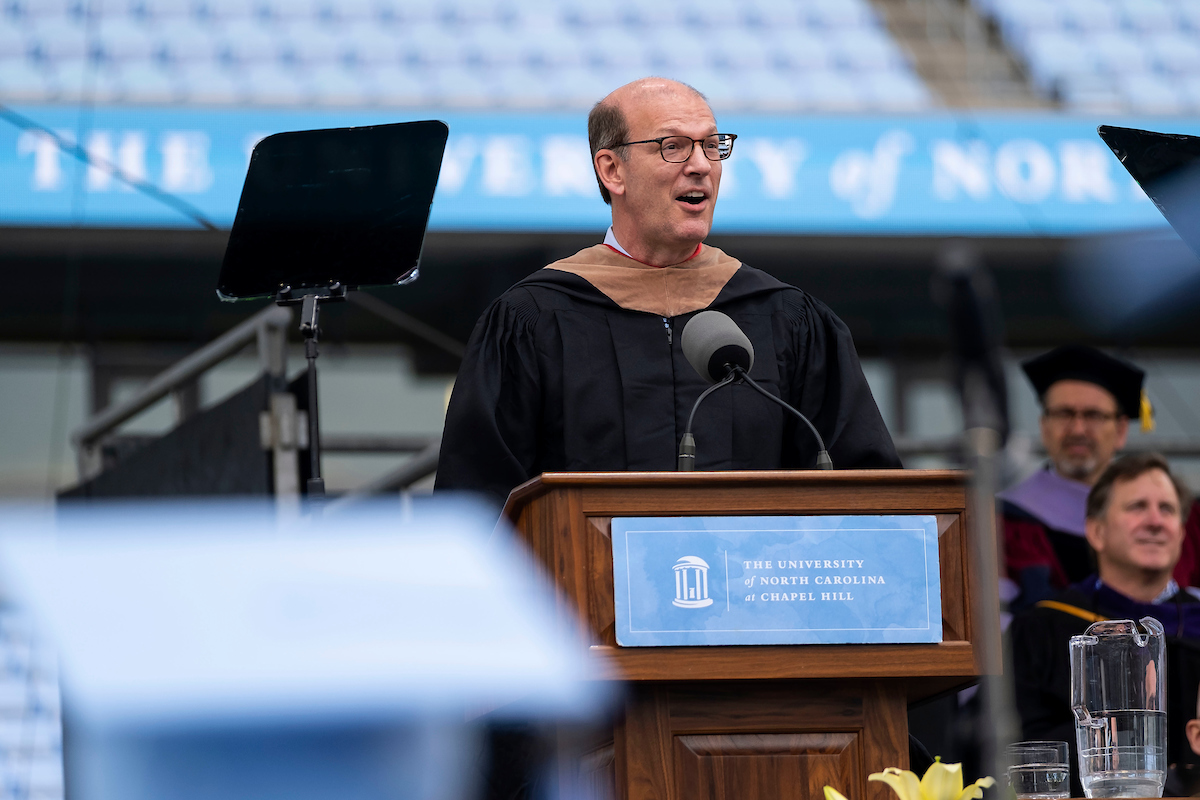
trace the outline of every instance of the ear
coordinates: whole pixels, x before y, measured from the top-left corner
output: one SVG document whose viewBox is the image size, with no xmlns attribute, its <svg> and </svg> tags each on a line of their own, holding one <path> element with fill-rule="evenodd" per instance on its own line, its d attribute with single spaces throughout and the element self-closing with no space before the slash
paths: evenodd
<svg viewBox="0 0 1200 800">
<path fill-rule="evenodd" d="M 612 150 L 602 149 L 597 152 L 594 157 L 594 168 L 599 178 L 612 196 L 623 196 L 625 192 L 623 163 Z"/>
<path fill-rule="evenodd" d="M 1129 429 L 1130 418 L 1123 416 L 1119 416 L 1116 422 L 1117 428 L 1116 451 L 1122 450 L 1125 446 Z"/>
<path fill-rule="evenodd" d="M 1193 753 L 1200 755 L 1200 719 L 1191 719 L 1186 726 L 1186 736 Z"/>
<path fill-rule="evenodd" d="M 1087 519 L 1085 523 L 1085 532 L 1086 540 L 1093 550 L 1098 554 L 1103 551 L 1104 539 L 1104 524 L 1103 520 L 1095 519 Z"/>
</svg>

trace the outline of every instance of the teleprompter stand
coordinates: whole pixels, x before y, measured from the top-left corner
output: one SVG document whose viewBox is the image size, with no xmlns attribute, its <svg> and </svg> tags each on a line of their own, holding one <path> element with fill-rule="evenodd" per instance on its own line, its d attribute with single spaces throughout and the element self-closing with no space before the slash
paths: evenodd
<svg viewBox="0 0 1200 800">
<path fill-rule="evenodd" d="M 347 295 L 347 288 L 341 284 L 335 283 L 326 289 L 308 290 L 301 296 L 294 297 L 290 288 L 286 288 L 277 293 L 275 301 L 278 305 L 301 305 L 300 331 L 304 340 L 307 365 L 308 417 L 308 428 L 310 463 L 310 475 L 306 487 L 306 493 L 310 501 L 323 499 L 325 495 L 325 486 L 321 471 L 320 444 L 320 433 L 316 360 L 318 356 L 319 322 L 320 303 L 344 301 Z"/>
<path fill-rule="evenodd" d="M 415 279 L 448 132 L 446 124 L 439 121 L 419 121 L 387 125 L 286 132 L 267 136 L 254 147 L 218 281 L 217 294 L 227 301 L 272 297 L 278 305 L 301 305 L 300 331 L 304 340 L 307 363 L 308 421 L 311 474 L 305 490 L 311 501 L 326 495 L 321 471 L 317 376 L 320 304 L 346 299 L 347 291 L 363 287 L 403 285 Z"/>
</svg>

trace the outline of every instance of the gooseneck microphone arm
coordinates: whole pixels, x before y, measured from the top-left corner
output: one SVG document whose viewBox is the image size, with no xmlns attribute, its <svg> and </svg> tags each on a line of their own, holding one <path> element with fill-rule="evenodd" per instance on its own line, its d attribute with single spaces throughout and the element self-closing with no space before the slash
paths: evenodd
<svg viewBox="0 0 1200 800">
<path fill-rule="evenodd" d="M 769 392 L 756 383 L 740 366 L 733 365 L 730 372 L 730 378 L 736 378 L 750 386 L 763 396 L 795 415 L 809 428 L 816 440 L 819 448 L 816 461 L 817 468 L 825 470 L 833 469 L 833 464 L 822 438 L 814 425 L 805 415 L 789 404 Z"/>
<path fill-rule="evenodd" d="M 692 408 L 677 458 L 677 470 L 694 472 L 696 445 L 691 431 L 695 414 L 701 402 L 714 391 L 735 382 L 748 384 L 759 393 L 801 419 L 813 434 L 819 447 L 816 463 L 817 469 L 833 469 L 833 465 L 822 438 L 813 424 L 797 409 L 765 390 L 749 377 L 748 370 L 752 368 L 754 359 L 753 345 L 745 334 L 729 316 L 719 311 L 710 309 L 698 313 L 687 322 L 679 340 L 685 357 L 702 378 L 714 384 L 699 395 Z"/>
<path fill-rule="evenodd" d="M 684 435 L 682 438 L 677 459 L 677 471 L 694 471 L 695 461 L 695 442 L 692 431 L 694 416 L 701 402 L 714 391 L 735 381 L 738 375 L 731 370 L 725 378 L 704 390 L 694 403 L 690 413 Z"/>
<path fill-rule="evenodd" d="M 682 438 L 677 459 L 677 471 L 695 471 L 695 441 L 692 431 L 694 416 L 701 402 L 718 389 L 735 382 L 747 384 L 760 394 L 798 417 L 812 433 L 818 445 L 819 449 L 816 460 L 816 468 L 824 470 L 833 470 L 833 464 L 821 436 L 809 419 L 795 408 L 758 385 L 740 365 L 729 365 L 729 371 L 725 378 L 709 387 L 697 398 L 690 412 L 686 429 Z"/>
</svg>

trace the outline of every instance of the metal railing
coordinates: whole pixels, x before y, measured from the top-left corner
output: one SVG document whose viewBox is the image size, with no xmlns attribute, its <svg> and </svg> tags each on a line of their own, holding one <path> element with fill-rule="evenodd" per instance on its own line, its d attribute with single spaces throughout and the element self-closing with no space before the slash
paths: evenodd
<svg viewBox="0 0 1200 800">
<path fill-rule="evenodd" d="M 292 320 L 292 311 L 286 307 L 270 306 L 155 376 L 132 396 L 109 406 L 85 421 L 71 436 L 77 451 L 80 479 L 87 480 L 100 473 L 103 469 L 100 447 L 104 438 L 110 435 L 121 425 L 165 397 L 191 383 L 208 370 L 239 352 L 249 344 L 255 343 L 262 372 L 282 381 L 286 374 L 287 328 Z"/>
</svg>

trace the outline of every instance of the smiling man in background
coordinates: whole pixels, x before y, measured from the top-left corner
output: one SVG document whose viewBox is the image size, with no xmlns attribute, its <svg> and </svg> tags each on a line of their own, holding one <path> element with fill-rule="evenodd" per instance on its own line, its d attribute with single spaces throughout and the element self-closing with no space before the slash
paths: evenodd
<svg viewBox="0 0 1200 800">
<path fill-rule="evenodd" d="M 502 500 L 512 488 L 544 471 L 672 470 L 691 404 L 708 385 L 688 363 L 679 344 L 682 328 L 695 312 L 713 307 L 731 316 L 756 348 L 751 377 L 807 415 L 819 430 L 837 468 L 900 467 L 900 462 L 864 377 L 847 327 L 825 306 L 811 296 L 702 243 L 710 231 L 725 159 L 731 154 L 736 136 L 720 132 L 704 96 L 682 83 L 649 77 L 619 88 L 595 106 L 588 118 L 589 140 L 601 196 L 611 206 L 612 224 L 603 242 L 535 272 L 492 303 L 475 327 L 448 409 L 437 479 L 438 489 L 474 490 Z M 715 393 L 695 415 L 696 469 L 812 468 L 818 447 L 802 424 L 747 387 L 734 385 Z"/>
<path fill-rule="evenodd" d="M 1097 479 L 1086 499 L 1086 541 L 1095 554 L 1097 573 L 1016 616 L 1012 624 L 1012 651 L 1016 700 L 1025 740 L 1066 740 L 1075 752 L 1074 719 L 1071 704 L 1069 637 L 1083 633 L 1091 623 L 1099 620 L 1156 618 L 1163 624 L 1167 641 L 1168 760 L 1192 760 L 1185 727 L 1196 705 L 1196 690 L 1200 675 L 1200 602 L 1195 589 L 1181 589 L 1172 576 L 1179 561 L 1184 539 L 1182 510 L 1191 504 L 1188 490 L 1159 455 L 1148 453 L 1126 456 L 1111 463 Z M 1083 797 L 1075 755 L 1071 755 L 1073 797 Z"/>
</svg>

